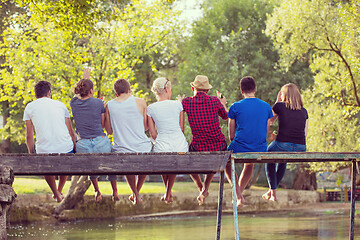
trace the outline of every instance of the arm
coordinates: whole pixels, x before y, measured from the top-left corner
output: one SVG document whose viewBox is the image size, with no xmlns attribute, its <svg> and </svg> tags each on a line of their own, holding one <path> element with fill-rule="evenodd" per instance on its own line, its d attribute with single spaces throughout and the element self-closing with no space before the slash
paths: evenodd
<svg viewBox="0 0 360 240">
<path fill-rule="evenodd" d="M 228 129 L 229 139 L 232 141 L 235 137 L 236 128 L 236 124 L 235 119 L 230 119 L 229 117 L 228 124 Z"/>
<path fill-rule="evenodd" d="M 90 79 L 91 68 L 86 68 L 83 73 L 83 79 Z"/>
<path fill-rule="evenodd" d="M 105 128 L 105 113 L 102 113 L 101 116 L 101 124 L 102 128 Z"/>
<path fill-rule="evenodd" d="M 228 111 L 228 110 L 226 106 L 227 102 L 226 98 L 224 97 L 226 96 L 221 95 L 223 94 L 218 91 L 216 91 L 218 99 L 219 99 L 224 108 L 227 113 Z"/>
<path fill-rule="evenodd" d="M 136 97 L 135 100 L 139 111 L 142 116 L 143 114 L 143 118 L 144 122 L 143 121 L 145 131 L 146 131 L 150 128 L 148 128 L 147 119 L 147 110 L 146 112 L 147 106 L 146 101 L 144 99 Z"/>
<path fill-rule="evenodd" d="M 70 135 L 72 139 L 74 146 L 74 151 L 76 148 L 76 138 L 74 130 L 73 130 L 70 118 L 65 117 L 65 123 L 68 129 Z"/>
<path fill-rule="evenodd" d="M 106 105 L 105 108 L 105 126 L 104 126 L 107 133 L 108 134 L 110 135 L 113 134 L 113 131 L 111 126 L 110 115 L 108 107 L 108 105 Z"/>
<path fill-rule="evenodd" d="M 306 138 L 308 134 L 308 130 L 309 122 L 307 118 L 305 125 L 305 138 Z"/>
<path fill-rule="evenodd" d="M 185 122 L 184 111 L 181 111 L 180 113 L 180 117 L 179 121 L 180 127 L 183 133 L 184 133 L 184 126 Z"/>
<path fill-rule="evenodd" d="M 145 131 L 149 130 L 149 127 L 147 119 L 148 118 L 147 113 L 147 106 L 145 101 L 144 100 L 145 107 L 144 105 L 143 111 L 144 123 L 144 127 Z"/>
<path fill-rule="evenodd" d="M 278 117 L 278 116 L 272 109 L 273 115 L 273 117 L 268 120 L 268 123 L 271 127 L 277 119 Z"/>
<path fill-rule="evenodd" d="M 147 123 L 151 137 L 152 137 L 155 141 L 157 137 L 157 132 L 155 128 L 155 124 L 153 118 L 148 116 L 147 118 L 147 122 L 149 123 Z"/>
<path fill-rule="evenodd" d="M 35 152 L 34 145 L 34 129 L 33 124 L 31 120 L 27 120 L 25 121 L 26 129 L 26 141 L 28 152 L 29 153 L 33 153 Z"/>
<path fill-rule="evenodd" d="M 267 139 L 270 135 L 271 137 L 270 128 L 271 124 L 272 126 L 271 120 L 275 117 L 268 119 L 267 124 Z"/>
</svg>

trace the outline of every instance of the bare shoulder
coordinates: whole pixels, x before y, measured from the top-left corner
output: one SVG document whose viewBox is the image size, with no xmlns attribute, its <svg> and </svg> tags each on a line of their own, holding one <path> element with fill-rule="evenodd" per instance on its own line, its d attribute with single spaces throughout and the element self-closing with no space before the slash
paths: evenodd
<svg viewBox="0 0 360 240">
<path fill-rule="evenodd" d="M 146 101 L 142 98 L 135 97 L 135 101 L 139 104 L 141 104 L 146 106 Z"/>
</svg>

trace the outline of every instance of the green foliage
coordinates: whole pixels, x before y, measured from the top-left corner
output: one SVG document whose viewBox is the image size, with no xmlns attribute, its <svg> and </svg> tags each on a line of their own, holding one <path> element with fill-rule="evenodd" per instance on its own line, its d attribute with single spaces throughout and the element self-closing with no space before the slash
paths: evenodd
<svg viewBox="0 0 360 240">
<path fill-rule="evenodd" d="M 193 81 L 196 75 L 207 75 L 213 87 L 209 94 L 214 95 L 216 90 L 222 91 L 230 104 L 242 98 L 239 87 L 239 81 L 242 77 L 250 75 L 255 78 L 257 85 L 257 92 L 256 96 L 272 104 L 281 86 L 289 82 L 293 82 L 302 87 L 313 81 L 306 62 L 299 59 L 287 73 L 278 67 L 279 56 L 272 43 L 271 39 L 264 34 L 266 17 L 272 12 L 274 5 L 273 1 L 259 0 L 227 0 L 213 1 L 209 0 L 204 2 L 203 9 L 204 13 L 203 17 L 194 23 L 191 35 L 182 47 L 181 57 L 182 61 L 177 75 L 178 85 L 174 87 L 174 93 L 184 93 L 188 96 L 192 95 L 189 83 Z M 226 137 L 226 123 L 224 122 L 222 128 Z"/>
<path fill-rule="evenodd" d="M 37 81 L 46 80 L 52 82 L 53 98 L 64 102 L 69 109 L 69 101 L 73 95 L 72 90 L 75 83 L 81 79 L 84 67 L 92 67 L 91 78 L 95 85 L 95 97 L 105 96 L 107 101 L 114 97 L 112 85 L 117 78 L 126 78 L 133 82 L 132 88 L 135 95 L 143 97 L 147 95 L 138 86 L 135 71 L 137 64 L 141 64 L 143 57 L 161 52 L 170 57 L 172 53 L 169 47 L 172 41 L 172 33 L 177 28 L 176 16 L 180 13 L 173 11 L 167 2 L 160 1 L 143 2 L 138 0 L 126 5 L 112 6 L 112 15 L 111 21 L 98 22 L 97 26 L 101 31 L 79 35 L 66 28 L 62 28 L 50 21 L 45 20 L 32 14 L 17 15 L 10 19 L 10 28 L 4 32 L 4 42 L 1 47 L 0 54 L 7 59 L 0 72 L 0 102 L 8 101 L 10 105 L 10 116 L 6 125 L 1 131 L 2 139 L 10 137 L 12 141 L 24 142 L 24 124 L 21 119 L 26 104 L 34 99 L 33 88 Z M 46 12 L 48 6 L 44 6 Z"/>
<path fill-rule="evenodd" d="M 118 16 L 115 14 L 120 10 L 125 9 L 132 4 L 137 5 L 138 1 L 120 0 L 110 0 L 106 1 L 96 0 L 59 0 L 55 1 L 51 0 L 14 0 L 21 7 L 28 9 L 28 12 L 39 22 L 49 22 L 57 29 L 61 29 L 67 31 L 71 31 L 77 34 L 86 34 L 90 32 L 94 33 L 103 30 L 97 25 L 103 22 L 108 22 L 112 20 L 117 20 Z M 166 1 L 161 1 L 165 4 L 169 5 L 173 3 L 173 0 Z"/>
<path fill-rule="evenodd" d="M 359 68 L 360 64 L 359 51 L 359 1 L 339 1 L 317 0 L 306 1 L 296 0 L 289 0 L 282 3 L 274 12 L 267 22 L 266 32 L 273 40 L 280 53 L 282 66 L 289 66 L 295 61 L 309 56 L 311 69 L 314 74 L 314 86 L 305 93 L 304 97 L 310 118 L 309 136 L 307 142 L 309 151 L 359 151 L 360 147 L 359 137 L 359 116 L 360 104 L 358 91 L 360 86 Z M 336 169 L 342 164 L 336 163 L 330 164 L 312 164 L 313 170 Z"/>
</svg>

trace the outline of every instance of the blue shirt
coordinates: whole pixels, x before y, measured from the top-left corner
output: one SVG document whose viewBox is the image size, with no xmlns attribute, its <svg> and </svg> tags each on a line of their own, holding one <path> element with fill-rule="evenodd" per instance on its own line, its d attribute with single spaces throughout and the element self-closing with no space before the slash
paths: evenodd
<svg viewBox="0 0 360 240">
<path fill-rule="evenodd" d="M 94 138 L 100 136 L 106 136 L 102 128 L 101 121 L 101 114 L 105 113 L 104 103 L 100 99 L 94 98 L 90 98 L 83 100 L 75 97 L 71 100 L 70 104 L 72 111 L 75 123 L 76 128 L 76 132 L 79 134 L 80 138 Z"/>
<path fill-rule="evenodd" d="M 228 118 L 234 119 L 236 124 L 236 128 L 235 137 L 228 147 L 228 150 L 233 150 L 234 153 L 241 152 L 266 152 L 267 148 L 267 144 L 266 140 L 267 134 L 267 127 L 268 119 L 273 117 L 271 106 L 267 103 L 257 98 L 246 98 L 242 100 L 237 102 L 233 103 L 229 109 Z"/>
</svg>

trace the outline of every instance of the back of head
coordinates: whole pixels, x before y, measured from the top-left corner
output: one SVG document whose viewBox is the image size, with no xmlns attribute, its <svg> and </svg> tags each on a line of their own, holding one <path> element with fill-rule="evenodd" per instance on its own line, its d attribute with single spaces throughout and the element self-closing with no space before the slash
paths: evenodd
<svg viewBox="0 0 360 240">
<path fill-rule="evenodd" d="M 89 95 L 90 91 L 90 90 L 94 88 L 93 82 L 91 80 L 87 79 L 82 79 L 75 85 L 74 92 L 75 94 L 79 94 L 81 97 L 85 97 Z"/>
<path fill-rule="evenodd" d="M 170 86 L 171 86 L 171 82 L 167 79 L 163 77 L 159 77 L 161 78 L 157 78 L 153 83 L 151 90 L 156 96 L 160 95 L 165 92 L 165 89 Z"/>
<path fill-rule="evenodd" d="M 34 90 L 36 99 L 37 98 L 41 98 L 47 96 L 48 92 L 51 90 L 51 86 L 50 82 L 46 81 L 40 81 L 35 85 Z"/>
<path fill-rule="evenodd" d="M 303 103 L 300 92 L 298 88 L 295 84 L 291 83 L 285 85 L 281 88 L 282 98 L 282 102 L 284 102 L 286 106 L 292 110 L 301 110 L 302 106 L 303 108 Z"/>
<path fill-rule="evenodd" d="M 120 95 L 124 93 L 128 93 L 130 89 L 130 84 L 128 80 L 124 79 L 120 79 L 116 81 L 113 86 L 114 87 L 114 91 L 115 91 L 117 95 Z"/>
<path fill-rule="evenodd" d="M 250 76 L 244 76 L 240 81 L 240 88 L 243 93 L 250 93 L 255 92 L 256 88 L 256 84 L 254 78 Z"/>
</svg>

